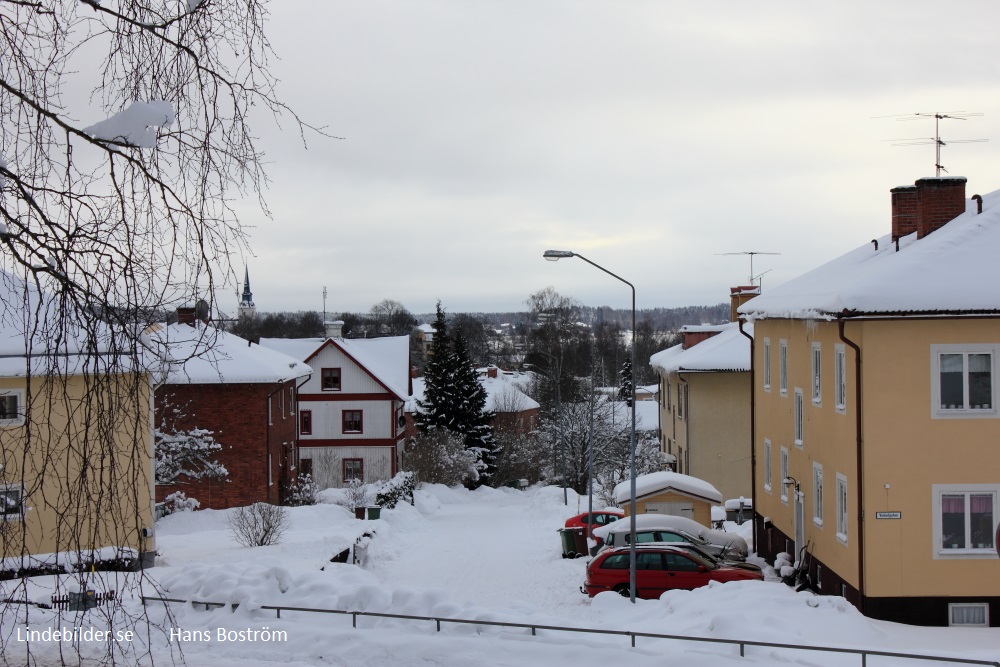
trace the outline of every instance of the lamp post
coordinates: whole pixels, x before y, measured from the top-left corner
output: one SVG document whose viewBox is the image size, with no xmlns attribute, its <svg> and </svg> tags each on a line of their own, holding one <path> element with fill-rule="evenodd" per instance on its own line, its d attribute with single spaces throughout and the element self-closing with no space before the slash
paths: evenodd
<svg viewBox="0 0 1000 667">
<path fill-rule="evenodd" d="M 633 370 L 633 376 L 630 405 L 631 404 L 630 450 L 629 458 L 630 462 L 630 516 L 629 581 L 630 600 L 634 603 L 636 596 L 636 458 L 636 420 L 634 371 L 635 367 L 635 339 L 636 335 L 635 318 L 635 289 L 633 284 L 603 267 L 575 252 L 564 250 L 548 250 L 543 253 L 543 257 L 549 261 L 558 261 L 559 259 L 576 257 L 629 286 L 632 295 L 631 310 L 631 363 Z M 590 511 L 592 519 L 592 494 L 591 492 Z"/>
</svg>

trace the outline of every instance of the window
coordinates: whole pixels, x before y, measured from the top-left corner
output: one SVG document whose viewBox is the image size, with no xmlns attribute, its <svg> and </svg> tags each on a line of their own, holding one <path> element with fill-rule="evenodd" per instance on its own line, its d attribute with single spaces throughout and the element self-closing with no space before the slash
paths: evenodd
<svg viewBox="0 0 1000 667">
<path fill-rule="evenodd" d="M 324 391 L 341 391 L 341 368 L 322 368 L 321 375 L 321 389 Z"/>
<path fill-rule="evenodd" d="M 802 447 L 803 441 L 803 393 L 801 388 L 795 388 L 794 393 L 794 444 L 798 447 Z"/>
<path fill-rule="evenodd" d="M 819 343 L 813 343 L 812 348 L 812 381 L 811 400 L 814 405 L 821 405 L 821 378 L 822 374 L 821 363 L 822 358 L 821 353 L 821 347 Z"/>
<path fill-rule="evenodd" d="M 344 410 L 342 414 L 343 420 L 343 433 L 359 433 L 363 432 L 363 419 L 361 410 Z"/>
<path fill-rule="evenodd" d="M 21 520 L 24 514 L 23 495 L 23 488 L 18 485 L 0 485 L 0 521 L 13 520 Z"/>
<path fill-rule="evenodd" d="M 989 346 L 932 345 L 932 413 L 937 417 L 981 416 L 985 413 L 996 415 L 993 399 L 994 392 L 993 371 L 994 358 L 993 349 Z"/>
<path fill-rule="evenodd" d="M 666 395 L 665 398 L 667 410 L 668 412 L 672 410 L 671 397 L 671 383 L 666 379 L 665 384 Z"/>
<path fill-rule="evenodd" d="M 288 397 L 289 404 L 289 414 L 295 414 L 295 397 L 294 388 L 289 387 L 289 399 Z"/>
<path fill-rule="evenodd" d="M 837 517 L 836 536 L 839 541 L 846 545 L 848 538 L 848 515 L 847 480 L 844 475 L 837 473 L 837 500 L 836 505 Z"/>
<path fill-rule="evenodd" d="M 0 426 L 10 426 L 21 425 L 24 423 L 23 402 L 23 392 L 20 390 L 7 390 L 0 393 Z"/>
<path fill-rule="evenodd" d="M 764 439 L 764 487 L 765 491 L 770 492 L 772 487 L 772 442 L 768 439 Z"/>
<path fill-rule="evenodd" d="M 311 458 L 305 458 L 300 460 L 298 473 L 300 477 L 307 475 L 312 476 L 313 470 L 313 463 Z"/>
<path fill-rule="evenodd" d="M 788 485 L 784 484 L 784 480 L 788 478 L 788 449 L 785 447 L 781 447 L 780 454 L 780 476 L 781 480 L 780 487 L 780 497 L 781 501 L 787 504 L 788 498 Z"/>
<path fill-rule="evenodd" d="M 989 627 L 988 603 L 949 603 L 948 607 L 949 619 L 949 626 L 958 626 Z"/>
<path fill-rule="evenodd" d="M 781 340 L 779 343 L 779 388 L 781 395 L 787 395 L 787 381 L 788 375 L 787 370 L 787 341 Z"/>
<path fill-rule="evenodd" d="M 763 342 L 763 387 L 765 391 L 770 391 L 771 379 L 771 351 L 769 338 L 765 338 Z"/>
<path fill-rule="evenodd" d="M 968 557 L 995 557 L 994 521 L 998 514 L 998 498 L 1000 494 L 1000 485 L 982 484 L 954 485 L 950 484 L 933 486 L 934 508 L 935 558 Z"/>
<path fill-rule="evenodd" d="M 300 413 L 300 435 L 308 435 L 312 434 L 312 417 L 311 410 L 302 410 Z"/>
<path fill-rule="evenodd" d="M 842 413 L 846 413 L 846 351 L 844 346 L 838 344 L 835 348 L 834 381 L 835 387 L 835 410 Z"/>
<path fill-rule="evenodd" d="M 343 469 L 343 483 L 349 483 L 353 480 L 364 481 L 364 472 L 363 459 L 357 458 L 351 458 L 349 459 L 343 459 L 342 463 Z"/>
<path fill-rule="evenodd" d="M 822 528 L 823 522 L 823 468 L 821 464 L 817 463 L 813 463 L 813 523 Z"/>
<path fill-rule="evenodd" d="M 678 383 L 677 392 L 677 416 L 680 420 L 684 418 L 685 407 L 687 392 L 687 385 Z"/>
</svg>

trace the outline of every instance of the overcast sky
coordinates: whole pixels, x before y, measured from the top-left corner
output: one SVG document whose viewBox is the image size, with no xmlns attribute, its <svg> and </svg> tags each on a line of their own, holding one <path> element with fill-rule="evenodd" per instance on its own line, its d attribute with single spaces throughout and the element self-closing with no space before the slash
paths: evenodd
<svg viewBox="0 0 1000 667">
<path fill-rule="evenodd" d="M 323 310 L 322 287 L 328 287 L 327 312 L 364 311 L 385 297 L 401 301 L 411 312 L 430 312 L 438 299 L 449 312 L 521 310 L 528 295 L 548 285 L 589 305 L 629 306 L 628 288 L 578 259 L 544 262 L 546 248 L 573 250 L 636 284 L 638 308 L 715 304 L 728 299 L 728 287 L 748 282 L 750 258 L 719 253 L 751 251 L 781 253 L 753 258 L 765 290 L 890 230 L 889 189 L 934 174 L 934 146 L 892 147 L 890 139 L 934 137 L 934 119 L 903 122 L 877 116 L 968 110 L 985 116 L 941 122 L 942 140 L 990 138 L 990 142 L 945 146 L 941 160 L 950 174 L 968 177 L 968 195 L 1000 189 L 996 165 L 1000 143 L 1000 45 L 993 29 L 1000 19 L 997 2 L 863 1 L 807 2 L 564 0 L 323 0 L 282 0 L 271 4 L 270 34 L 283 98 L 308 121 L 344 139 L 311 138 L 305 151 L 294 132 L 259 127 L 273 182 L 266 194 L 273 221 L 246 205 L 253 255 L 246 258 L 258 311 Z M 235 306 L 235 297 L 221 296 L 220 309 Z"/>
</svg>

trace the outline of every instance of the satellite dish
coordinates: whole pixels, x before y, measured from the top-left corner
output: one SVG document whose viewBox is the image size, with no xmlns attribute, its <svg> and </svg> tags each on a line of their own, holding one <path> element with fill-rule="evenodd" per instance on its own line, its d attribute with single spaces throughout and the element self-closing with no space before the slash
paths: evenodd
<svg viewBox="0 0 1000 667">
<path fill-rule="evenodd" d="M 206 321 L 209 319 L 211 311 L 209 304 L 203 299 L 199 299 L 195 305 L 195 317 L 197 320 Z"/>
</svg>

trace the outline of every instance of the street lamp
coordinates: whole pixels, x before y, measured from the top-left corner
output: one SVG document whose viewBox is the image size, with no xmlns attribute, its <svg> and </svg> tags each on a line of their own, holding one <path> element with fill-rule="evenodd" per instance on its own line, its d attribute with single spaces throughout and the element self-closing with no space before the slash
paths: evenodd
<svg viewBox="0 0 1000 667">
<path fill-rule="evenodd" d="M 629 286 L 632 295 L 631 312 L 631 363 L 633 371 L 631 394 L 630 467 L 630 538 L 629 579 L 630 599 L 634 604 L 636 596 L 636 465 L 635 457 L 636 453 L 636 419 L 634 370 L 636 366 L 635 357 L 636 328 L 635 323 L 635 289 L 633 284 L 583 256 L 575 252 L 564 250 L 548 250 L 543 253 L 543 257 L 548 261 L 558 261 L 559 259 L 576 257 Z M 591 492 L 589 513 L 592 519 L 592 494 Z"/>
</svg>

